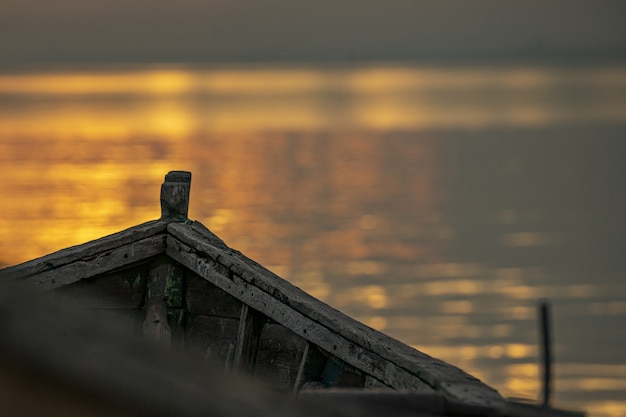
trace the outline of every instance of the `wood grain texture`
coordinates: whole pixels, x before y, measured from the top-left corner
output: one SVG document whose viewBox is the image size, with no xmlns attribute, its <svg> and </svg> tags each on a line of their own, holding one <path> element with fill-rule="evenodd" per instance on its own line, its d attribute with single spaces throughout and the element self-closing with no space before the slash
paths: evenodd
<svg viewBox="0 0 626 417">
<path fill-rule="evenodd" d="M 88 262 L 97 257 L 121 247 L 134 243 L 159 234 L 164 234 L 170 221 L 155 220 L 138 225 L 117 233 L 79 245 L 67 248 L 36 259 L 0 270 L 0 279 L 14 279 L 16 280 L 25 279 L 31 276 L 46 273 L 75 262 Z M 140 253 L 132 256 L 136 261 Z M 92 272 L 91 276 L 96 275 Z"/>
<path fill-rule="evenodd" d="M 311 386 L 311 382 L 316 386 L 320 386 L 318 384 L 326 361 L 326 356 L 321 353 L 315 345 L 307 341 L 305 347 L 302 352 L 300 362 L 296 379 L 293 386 L 292 393 L 296 394 L 306 386 Z"/>
<path fill-rule="evenodd" d="M 219 317 L 239 318 L 242 304 L 239 300 L 192 272 L 187 274 L 187 281 L 185 291 L 185 302 L 188 313 L 209 315 Z"/>
<path fill-rule="evenodd" d="M 164 183 L 162 184 L 160 198 L 161 203 L 162 219 L 172 219 L 183 220 L 187 219 L 190 194 L 191 176 L 191 172 L 185 171 L 170 171 L 165 177 Z"/>
<path fill-rule="evenodd" d="M 166 301 L 166 281 L 169 274 L 171 265 L 167 257 L 161 256 L 152 263 L 148 276 L 145 310 L 146 314 L 143 324 L 143 335 L 148 338 L 159 343 L 167 346 L 171 345 L 171 331 L 168 320 L 168 311 Z"/>
<path fill-rule="evenodd" d="M 227 247 L 211 233 L 202 232 L 205 228 L 196 223 L 190 224 L 170 224 L 167 231 L 176 239 L 168 239 L 168 255 L 175 257 L 177 252 L 182 251 L 179 256 L 188 258 L 184 264 L 191 269 L 209 271 L 203 262 L 216 262 L 227 268 L 234 277 L 243 281 L 238 289 L 233 280 L 222 281 L 225 291 L 234 291 L 233 295 L 246 303 L 257 302 L 247 291 L 258 294 L 264 300 L 259 309 L 275 320 L 320 346 L 332 354 L 336 354 L 336 340 L 345 350 L 343 360 L 395 389 L 429 389 L 440 390 L 447 396 L 459 395 L 470 387 L 474 393 L 482 392 L 474 398 L 479 403 L 500 404 L 503 399 L 495 390 L 454 366 L 418 351 L 343 314 L 302 291 L 237 251 Z M 356 351 L 367 352 L 360 357 L 359 365 L 355 365 L 354 355 Z M 292 320 L 284 307 L 298 315 L 302 320 Z M 412 375 L 415 387 L 405 385 L 411 380 L 398 375 Z M 305 334 L 305 331 L 320 333 L 327 331 L 333 336 L 318 334 Z M 267 308 L 276 309 L 268 314 Z M 215 274 L 210 271 L 205 278 Z M 176 241 L 187 247 L 183 249 Z M 270 296 L 265 302 L 264 294 Z M 450 389 L 458 385 L 459 389 Z"/>
<path fill-rule="evenodd" d="M 117 309 L 139 309 L 143 301 L 147 274 L 146 266 L 138 266 L 117 272 L 96 277 L 84 279 L 62 287 L 52 290 L 51 294 L 63 301 L 82 308 Z"/>
<path fill-rule="evenodd" d="M 170 236 L 168 240 L 167 254 L 199 275 L 220 288 L 289 329 L 296 334 L 316 344 L 326 351 L 367 374 L 371 374 L 375 376 L 396 389 L 416 391 L 432 391 L 431 387 L 426 384 L 419 378 L 392 362 L 385 360 L 375 353 L 367 350 L 346 339 L 340 334 L 312 320 L 246 281 L 236 276 L 228 277 L 223 275 L 212 267 L 213 261 L 206 258 L 187 245 Z"/>
<path fill-rule="evenodd" d="M 40 294 L 25 291 L 17 286 L 4 285 L 0 293 L 0 320 L 2 324 L 2 336 L 0 340 L 0 382 L 2 397 L 0 404 L 0 416 L 125 416 L 228 417 L 235 416 L 258 417 L 318 417 L 322 416 L 347 417 L 352 415 L 319 405 L 315 409 L 284 394 L 273 392 L 242 378 L 218 372 L 194 360 L 157 347 L 140 338 L 125 334 L 93 317 L 83 309 L 69 309 Z M 85 402 L 91 407 L 80 407 Z"/>
<path fill-rule="evenodd" d="M 207 281 L 326 351 L 385 385 L 401 390 L 424 391 L 437 390 L 450 397 L 462 396 L 464 400 L 471 401 L 465 393 L 470 392 L 473 399 L 481 403 L 496 403 L 502 400 L 497 392 L 456 367 L 422 353 L 347 316 L 314 298 L 228 246 L 199 222 L 178 223 L 155 221 L 76 247 L 67 249 L 30 262 L 0 271 L 1 276 L 30 282 L 41 290 L 50 290 L 101 274 L 109 273 L 140 262 L 145 262 L 165 252 L 172 258 Z M 198 301 L 192 311 L 207 312 L 203 301 Z"/>
<path fill-rule="evenodd" d="M 94 253 L 59 267 L 49 269 L 43 272 L 19 280 L 38 291 L 45 291 L 71 284 L 84 279 L 111 272 L 147 260 L 164 252 L 166 239 L 166 235 L 160 234 L 137 241 L 109 250 Z"/>
<path fill-rule="evenodd" d="M 223 370 L 225 364 L 228 360 L 229 346 L 234 345 L 237 334 L 239 320 L 234 318 L 216 317 L 204 315 L 189 314 L 186 319 L 185 330 L 185 351 L 193 356 L 202 358 L 214 369 Z"/>
<path fill-rule="evenodd" d="M 254 376 L 285 392 L 291 392 L 296 381 L 300 364 L 301 352 L 306 348 L 306 340 L 295 334 L 285 327 L 277 323 L 269 323 L 264 326 L 261 334 Z"/>
<path fill-rule="evenodd" d="M 265 317 L 250 307 L 246 304 L 242 304 L 238 330 L 235 349 L 232 369 L 236 372 L 250 375 L 254 372 L 257 359 L 257 354 L 259 347 L 259 343 L 261 332 L 266 321 Z"/>
</svg>

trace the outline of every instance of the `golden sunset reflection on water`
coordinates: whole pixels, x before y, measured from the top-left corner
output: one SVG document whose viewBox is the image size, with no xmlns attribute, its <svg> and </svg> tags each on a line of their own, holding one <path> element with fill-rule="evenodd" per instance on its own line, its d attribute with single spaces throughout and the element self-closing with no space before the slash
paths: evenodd
<svg viewBox="0 0 626 417">
<path fill-rule="evenodd" d="M 155 68 L 81 72 L 40 72 L 0 75 L 0 95 L 36 98 L 56 104 L 46 106 L 46 113 L 40 112 L 41 106 L 13 106 L 0 113 L 0 133 L 14 135 L 46 135 L 57 137 L 79 134 L 82 138 L 107 136 L 122 138 L 132 134 L 162 134 L 184 136 L 203 130 L 234 130 L 295 129 L 300 130 L 351 129 L 382 130 L 438 128 L 481 128 L 489 126 L 538 126 L 555 123 L 620 121 L 626 119 L 626 106 L 621 95 L 610 94 L 626 87 L 620 68 L 576 69 L 523 67 L 466 69 L 376 66 L 369 68 L 346 68 L 324 69 L 286 68 L 211 69 Z M 584 96 L 563 102 L 558 95 L 581 86 L 585 88 Z M 86 107 L 81 99 L 90 98 L 115 98 L 115 102 L 92 102 Z M 38 123 L 33 123 L 33 111 L 37 112 Z"/>
<path fill-rule="evenodd" d="M 604 135 L 623 139 L 621 123 L 626 121 L 626 73 L 623 68 L 481 67 L 462 68 L 375 65 L 359 67 L 152 67 L 99 70 L 52 70 L 0 74 L 0 161 L 4 180 L 0 184 L 0 263 L 14 264 L 160 217 L 159 188 L 169 170 L 192 170 L 190 217 L 199 220 L 232 246 L 334 307 L 433 356 L 449 361 L 484 380 L 506 396 L 537 398 L 539 389 L 535 302 L 541 298 L 553 299 L 555 312 L 557 404 L 587 408 L 595 416 L 618 416 L 626 412 L 626 403 L 618 399 L 625 385 L 623 321 L 626 317 L 626 284 L 622 283 L 621 257 L 612 254 L 625 235 L 616 221 L 620 190 L 614 179 L 620 172 L 618 139 L 597 145 Z M 597 134 L 596 126 L 611 125 Z"/>
</svg>

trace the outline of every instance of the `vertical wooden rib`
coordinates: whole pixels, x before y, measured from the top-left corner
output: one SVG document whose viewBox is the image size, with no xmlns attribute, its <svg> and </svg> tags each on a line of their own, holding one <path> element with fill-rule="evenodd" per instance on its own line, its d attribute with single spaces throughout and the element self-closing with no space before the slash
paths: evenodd
<svg viewBox="0 0 626 417">
<path fill-rule="evenodd" d="M 242 306 L 233 362 L 233 371 L 248 374 L 252 374 L 254 370 L 261 332 L 265 321 L 263 316 L 255 310 L 251 308 L 245 303 Z"/>
<path fill-rule="evenodd" d="M 145 319 L 143 325 L 143 335 L 158 342 L 169 346 L 171 343 L 171 331 L 168 323 L 167 314 L 168 309 L 165 298 L 166 288 L 166 280 L 169 270 L 169 264 L 166 257 L 161 257 L 152 264 L 148 277 L 145 309 L 146 313 Z"/>
<path fill-rule="evenodd" d="M 297 376 L 292 391 L 295 396 L 306 384 L 311 385 L 311 383 L 317 383 L 324 368 L 326 359 L 313 344 L 307 342 L 303 351 Z"/>
</svg>

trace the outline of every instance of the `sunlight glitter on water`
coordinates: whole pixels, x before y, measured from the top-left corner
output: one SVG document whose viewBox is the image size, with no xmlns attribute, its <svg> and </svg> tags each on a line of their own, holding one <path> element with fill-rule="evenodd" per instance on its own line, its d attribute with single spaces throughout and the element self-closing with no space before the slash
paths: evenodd
<svg viewBox="0 0 626 417">
<path fill-rule="evenodd" d="M 557 392 L 569 402 L 611 417 L 626 409 L 620 401 L 601 401 L 594 398 L 618 398 L 622 374 L 626 288 L 622 282 L 621 255 L 615 249 L 623 242 L 620 175 L 623 135 L 621 130 L 580 129 L 586 124 L 618 124 L 626 120 L 626 72 L 621 68 L 433 68 L 413 66 L 376 65 L 363 68 L 219 68 L 152 67 L 106 71 L 56 71 L 0 75 L 0 162 L 5 180 L 0 183 L 0 261 L 13 264 L 159 217 L 158 193 L 166 171 L 187 168 L 194 174 L 190 212 L 231 245 L 322 300 L 368 324 L 478 376 L 510 396 L 537 397 L 536 298 L 545 297 L 555 302 L 558 359 Z"/>
<path fill-rule="evenodd" d="M 65 136 L 78 134 L 82 137 L 123 137 L 132 134 L 162 134 L 184 136 L 199 130 L 268 129 L 297 129 L 301 130 L 348 129 L 386 130 L 443 127 L 481 128 L 491 126 L 540 126 L 568 123 L 620 121 L 626 119 L 625 97 L 615 93 L 625 88 L 626 81 L 617 68 L 582 69 L 522 67 L 484 68 L 431 68 L 380 66 L 366 69 L 358 68 L 310 69 L 303 68 L 279 69 L 262 68 L 234 69 L 153 68 L 101 71 L 13 74 L 0 74 L 0 96 L 30 100 L 41 99 L 56 102 L 43 113 L 19 106 L 4 108 L 0 115 L 0 134 Z M 585 100 L 570 100 L 565 92 L 575 90 Z M 83 102 L 87 97 L 98 98 L 100 102 Z M 31 123 L 35 115 L 39 123 Z"/>
</svg>

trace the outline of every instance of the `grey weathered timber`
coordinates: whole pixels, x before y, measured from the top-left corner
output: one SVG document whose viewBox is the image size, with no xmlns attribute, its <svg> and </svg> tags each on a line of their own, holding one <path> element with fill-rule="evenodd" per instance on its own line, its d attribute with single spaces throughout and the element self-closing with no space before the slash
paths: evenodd
<svg viewBox="0 0 626 417">
<path fill-rule="evenodd" d="M 237 335 L 239 320 L 234 318 L 189 314 L 186 320 L 184 332 L 185 332 L 185 351 L 192 356 L 202 358 L 212 369 L 225 370 L 225 365 L 229 360 L 229 349 L 236 339 Z"/>
<path fill-rule="evenodd" d="M 261 311 L 269 317 L 289 329 L 293 332 L 314 343 L 358 369 L 362 371 L 373 375 L 396 389 L 402 390 L 423 391 L 432 392 L 433 388 L 416 376 L 408 371 L 370 351 L 348 340 L 342 335 L 314 321 L 255 286 L 237 276 L 230 277 L 219 271 L 219 265 L 173 237 L 169 235 L 167 254 L 174 259 L 207 280 L 253 308 Z"/>
<path fill-rule="evenodd" d="M 192 314 L 199 314 L 217 317 L 239 318 L 242 306 L 242 302 L 210 283 L 196 274 L 189 272 L 187 278 L 185 289 L 185 305 L 188 312 Z"/>
<path fill-rule="evenodd" d="M 140 265 L 125 270 L 77 282 L 54 289 L 51 294 L 78 307 L 93 309 L 125 309 L 130 310 L 140 308 L 143 301 L 147 272 L 146 265 Z"/>
<path fill-rule="evenodd" d="M 0 279 L 19 280 L 26 282 L 32 282 L 38 289 L 43 291 L 67 285 L 87 277 L 92 277 L 100 273 L 107 272 L 138 262 L 150 257 L 163 253 L 165 249 L 165 234 L 168 221 L 157 220 L 148 222 L 108 236 L 77 246 L 67 248 L 34 260 L 0 270 Z"/>
<path fill-rule="evenodd" d="M 163 253 L 166 241 L 164 234 L 154 236 L 113 249 L 104 251 L 59 267 L 23 279 L 23 281 L 34 285 L 41 291 L 49 290 L 73 283 L 83 279 L 94 277 L 99 274 L 111 272 L 117 269 L 125 267 Z"/>
<path fill-rule="evenodd" d="M 233 362 L 233 370 L 245 374 L 252 374 L 255 366 L 261 332 L 262 328 L 266 321 L 263 316 L 246 304 L 242 304 Z"/>
<path fill-rule="evenodd" d="M 364 388 L 365 390 L 382 391 L 389 391 L 394 389 L 390 387 L 379 380 L 369 375 L 365 377 Z"/>
<path fill-rule="evenodd" d="M 190 194 L 191 172 L 183 171 L 171 171 L 165 176 L 165 180 L 161 188 L 161 203 L 162 219 L 170 219 L 183 220 L 187 220 Z"/>
<path fill-rule="evenodd" d="M 167 316 L 168 310 L 166 302 L 166 282 L 170 269 L 170 265 L 166 257 L 161 257 L 154 261 L 149 272 L 148 279 L 145 310 L 146 314 L 143 324 L 143 334 L 148 338 L 164 345 L 171 345 L 171 330 L 169 325 Z"/>
<path fill-rule="evenodd" d="M 286 393 L 291 391 L 295 383 L 297 377 L 300 360 L 300 355 L 306 344 L 306 340 L 295 334 L 287 328 L 278 323 L 271 322 L 264 325 L 260 335 L 259 346 L 257 354 L 257 359 L 254 370 L 255 377 Z"/>
<path fill-rule="evenodd" d="M 211 235 L 205 235 L 197 224 L 181 224 L 173 223 L 168 226 L 167 254 L 234 296 L 258 309 L 296 333 L 309 340 L 358 369 L 373 376 L 384 384 L 400 390 L 437 390 L 458 400 L 490 404 L 500 404 L 502 399 L 497 392 L 456 367 L 417 351 L 348 317 L 307 294 L 236 251 L 222 246 L 221 241 L 217 241 L 218 246 L 214 246 L 215 238 Z M 227 272 L 216 271 L 220 266 L 234 275 L 230 279 Z"/>
<path fill-rule="evenodd" d="M 282 302 L 323 325 L 334 328 L 351 340 L 367 349 L 370 349 L 382 355 L 391 355 L 390 359 L 397 360 L 410 364 L 417 362 L 414 372 L 420 373 L 424 365 L 429 364 L 433 366 L 423 376 L 426 381 L 434 385 L 444 376 L 454 380 L 476 381 L 476 379 L 461 370 L 418 351 L 363 324 L 349 317 L 316 299 L 235 250 L 220 245 L 221 241 L 216 242 L 211 235 L 205 237 L 197 221 L 190 226 L 186 224 L 171 224 L 168 228 L 168 232 L 183 242 L 214 259 L 242 278 L 278 299 Z M 446 375 L 437 375 L 439 367 L 443 367 Z M 427 381 L 430 374 L 437 377 L 431 381 Z"/>
<path fill-rule="evenodd" d="M 307 342 L 302 354 L 295 382 L 292 390 L 292 394 L 296 394 L 302 390 L 306 384 L 317 381 L 323 370 L 326 361 L 326 357 L 322 354 L 319 351 L 312 343 Z M 321 384 L 315 383 L 315 387 L 322 388 Z"/>
<path fill-rule="evenodd" d="M 198 362 L 164 349 L 156 348 L 153 344 L 104 323 L 83 310 L 77 310 L 55 302 L 49 298 L 2 283 L 0 289 L 0 321 L 3 325 L 0 340 L 0 384 L 3 388 L 0 415 L 68 416 L 191 417 L 206 416 L 223 417 L 238 416 L 261 417 L 351 417 L 352 413 L 320 404 L 312 407 L 310 402 L 300 402 L 284 394 L 273 392 L 241 377 L 217 373 Z"/>
</svg>

